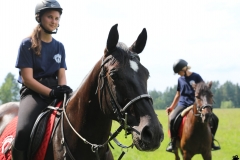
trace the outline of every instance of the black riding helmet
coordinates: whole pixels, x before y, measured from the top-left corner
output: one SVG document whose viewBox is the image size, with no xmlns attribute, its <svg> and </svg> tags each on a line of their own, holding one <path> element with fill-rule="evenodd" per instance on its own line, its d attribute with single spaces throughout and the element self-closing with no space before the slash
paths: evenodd
<svg viewBox="0 0 240 160">
<path fill-rule="evenodd" d="M 181 59 L 178 59 L 173 65 L 173 69 L 174 73 L 177 73 L 183 69 L 184 67 L 188 65 L 188 64 L 185 60 Z"/>
<path fill-rule="evenodd" d="M 37 22 L 38 22 L 45 32 L 51 34 L 55 34 L 57 33 L 57 29 L 56 28 L 56 32 L 49 31 L 44 28 L 41 24 L 41 17 L 45 11 L 50 10 L 55 10 L 59 12 L 61 16 L 62 12 L 62 10 L 63 10 L 60 5 L 56 0 L 43 0 L 41 1 L 36 5 L 35 10 L 35 18 Z"/>
</svg>

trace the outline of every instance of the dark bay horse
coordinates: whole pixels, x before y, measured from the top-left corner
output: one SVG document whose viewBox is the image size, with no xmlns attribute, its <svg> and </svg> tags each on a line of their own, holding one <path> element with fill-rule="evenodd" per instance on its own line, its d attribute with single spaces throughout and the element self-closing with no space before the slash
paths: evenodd
<svg viewBox="0 0 240 160">
<path fill-rule="evenodd" d="M 195 95 L 196 99 L 194 104 L 189 112 L 186 117 L 185 122 L 183 126 L 181 139 L 177 142 L 177 148 L 174 154 L 175 154 L 175 158 L 176 160 L 180 160 L 178 153 L 178 148 L 179 148 L 182 154 L 184 160 L 191 160 L 192 157 L 196 154 L 201 154 L 204 160 L 211 160 L 211 148 L 212 136 L 210 127 L 209 122 L 210 119 L 212 114 L 213 96 L 213 95 L 210 89 L 211 89 L 212 82 L 209 83 L 201 82 L 197 84 L 196 83 Z"/>
<path fill-rule="evenodd" d="M 112 120 L 118 121 L 120 126 L 116 133 L 120 132 L 122 129 L 132 136 L 134 146 L 141 151 L 153 151 L 159 148 L 164 136 L 161 123 L 160 123 L 154 110 L 151 97 L 147 94 L 147 81 L 149 77 L 149 71 L 140 62 L 139 53 L 143 52 L 147 39 L 147 33 L 145 27 L 142 31 L 135 42 L 128 48 L 124 43 L 118 42 L 119 37 L 116 23 L 111 29 L 108 36 L 107 43 L 103 56 L 95 65 L 83 81 L 79 88 L 73 93 L 68 102 L 61 113 L 61 118 L 49 144 L 45 158 L 45 160 L 58 160 L 62 159 L 73 160 L 113 160 L 113 156 L 108 145 L 112 122 Z"/>
</svg>

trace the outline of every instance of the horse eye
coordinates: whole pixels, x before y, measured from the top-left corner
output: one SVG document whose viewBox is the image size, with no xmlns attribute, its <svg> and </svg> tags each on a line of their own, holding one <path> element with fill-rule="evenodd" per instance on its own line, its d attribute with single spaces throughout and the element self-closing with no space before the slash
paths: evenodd
<svg viewBox="0 0 240 160">
<path fill-rule="evenodd" d="M 117 79 L 118 76 L 117 73 L 113 72 L 110 72 L 109 76 L 110 74 L 110 76 L 113 80 Z"/>
<path fill-rule="evenodd" d="M 198 99 L 200 99 L 200 97 L 198 96 L 194 96 Z"/>
</svg>

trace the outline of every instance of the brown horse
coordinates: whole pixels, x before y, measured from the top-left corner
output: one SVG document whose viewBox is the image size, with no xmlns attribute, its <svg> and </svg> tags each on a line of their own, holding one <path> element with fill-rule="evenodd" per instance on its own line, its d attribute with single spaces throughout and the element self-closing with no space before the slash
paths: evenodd
<svg viewBox="0 0 240 160">
<path fill-rule="evenodd" d="M 118 134 L 122 129 L 126 130 L 127 135 L 132 134 L 133 143 L 136 148 L 141 151 L 153 151 L 159 148 L 164 136 L 162 127 L 153 108 L 152 100 L 150 96 L 147 92 L 147 81 L 149 77 L 149 72 L 140 62 L 138 54 L 142 52 L 145 46 L 147 38 L 147 33 L 145 27 L 131 47 L 128 48 L 125 44 L 118 42 L 119 37 L 116 23 L 111 29 L 108 36 L 106 48 L 102 57 L 95 65 L 79 87 L 72 95 L 61 113 L 61 118 L 49 144 L 45 158 L 45 160 L 75 159 L 88 160 L 112 160 L 113 158 L 108 142 Z M 113 119 L 120 123 L 119 129 L 109 138 Z"/>
<path fill-rule="evenodd" d="M 203 82 L 201 82 L 196 85 L 195 94 L 196 99 L 194 104 L 192 108 L 188 113 L 186 117 L 185 122 L 183 125 L 182 134 L 181 138 L 177 143 L 177 148 L 175 151 L 175 158 L 176 160 L 180 160 L 178 153 L 178 148 L 179 148 L 182 154 L 184 160 L 189 160 L 196 154 L 201 154 L 204 160 L 211 160 L 211 147 L 212 137 L 209 123 L 212 113 L 213 95 L 210 89 L 212 84 L 211 82 L 207 84 Z"/>
</svg>

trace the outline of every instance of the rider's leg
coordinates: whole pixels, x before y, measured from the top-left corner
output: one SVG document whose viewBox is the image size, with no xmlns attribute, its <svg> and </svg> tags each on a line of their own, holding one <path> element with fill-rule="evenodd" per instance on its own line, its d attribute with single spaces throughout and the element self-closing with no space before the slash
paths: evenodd
<svg viewBox="0 0 240 160">
<path fill-rule="evenodd" d="M 186 108 L 182 106 L 177 106 L 172 112 L 169 117 L 169 127 L 171 135 L 171 141 L 168 145 L 166 149 L 166 151 L 170 152 L 174 152 L 174 151 L 176 147 L 177 134 L 177 130 L 174 129 L 174 123 L 175 119 L 179 113 L 180 113 Z"/>
<path fill-rule="evenodd" d="M 18 116 L 18 122 L 17 127 L 15 140 L 12 147 L 12 159 L 16 160 L 27 159 L 27 151 L 30 139 L 29 137 L 30 137 L 31 130 L 34 124 L 37 117 L 41 112 L 44 108 L 45 109 L 48 104 L 42 99 L 41 99 L 39 95 L 35 93 L 31 94 L 29 94 L 22 98 L 21 98 Z"/>
<path fill-rule="evenodd" d="M 220 146 L 216 146 L 214 143 L 214 137 L 216 133 L 218 126 L 218 124 L 219 120 L 217 116 L 213 113 L 212 115 L 212 119 L 210 120 L 210 124 L 212 136 L 212 150 L 217 150 L 221 149 Z"/>
<path fill-rule="evenodd" d="M 10 160 L 27 160 L 27 155 L 26 151 L 21 151 L 15 148 L 14 145 L 11 147 L 12 159 Z"/>
</svg>

